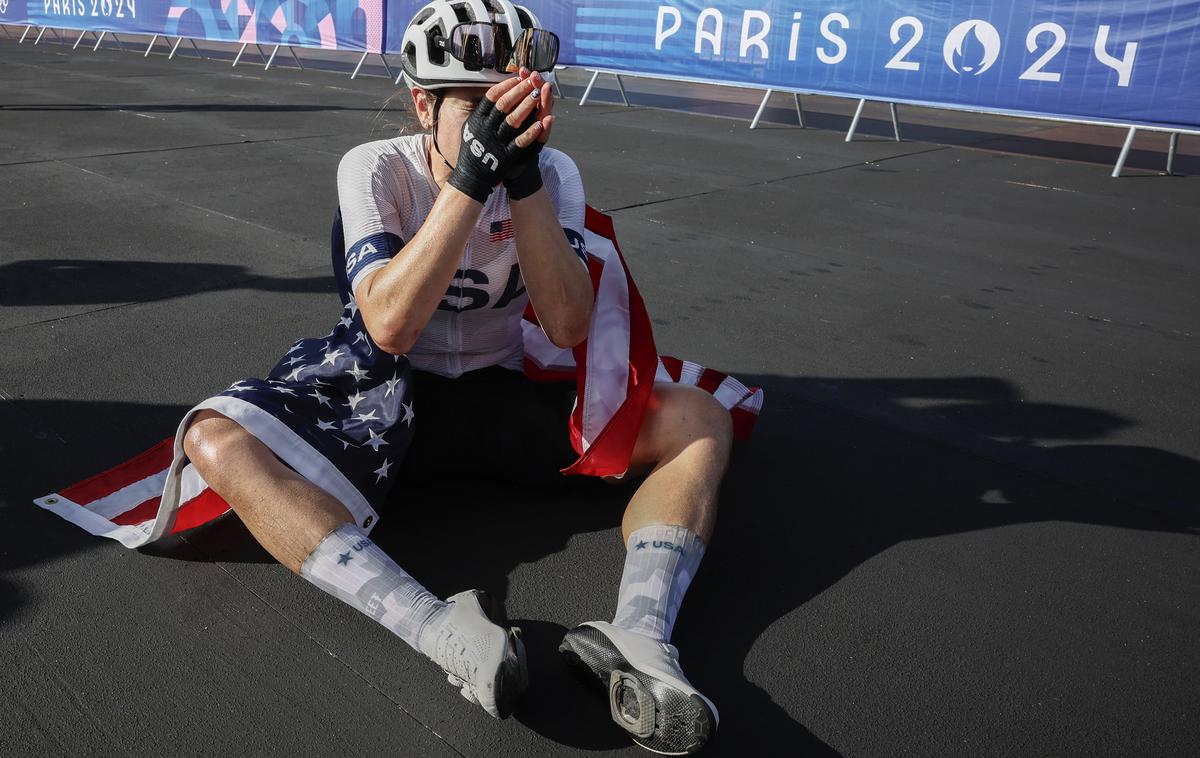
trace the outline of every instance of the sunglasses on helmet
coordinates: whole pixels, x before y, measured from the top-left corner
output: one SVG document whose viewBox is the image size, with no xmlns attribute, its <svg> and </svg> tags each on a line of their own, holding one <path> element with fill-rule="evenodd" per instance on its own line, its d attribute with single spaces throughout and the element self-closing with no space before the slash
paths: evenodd
<svg viewBox="0 0 1200 758">
<path fill-rule="evenodd" d="M 541 29 L 525 29 L 517 39 L 515 44 L 510 44 L 506 28 L 501 25 L 485 22 L 466 22 L 455 26 L 448 37 L 435 36 L 433 44 L 464 64 L 467 69 L 473 71 L 492 69 L 500 72 L 514 73 L 523 67 L 532 71 L 547 72 L 552 70 L 558 61 L 559 39 L 553 32 Z"/>
</svg>

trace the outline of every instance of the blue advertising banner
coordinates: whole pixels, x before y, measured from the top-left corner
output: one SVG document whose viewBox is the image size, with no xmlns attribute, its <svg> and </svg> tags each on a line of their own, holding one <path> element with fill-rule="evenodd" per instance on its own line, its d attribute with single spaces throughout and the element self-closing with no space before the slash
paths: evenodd
<svg viewBox="0 0 1200 758">
<path fill-rule="evenodd" d="M 905 102 L 951 105 L 970 109 L 1200 128 L 1200 0 L 881 0 L 844 0 L 840 2 L 737 0 L 706 2 L 639 2 L 632 0 L 602 0 L 588 3 L 530 2 L 544 25 L 561 34 L 563 62 L 608 69 Z"/>
<path fill-rule="evenodd" d="M 355 0 L 351 2 L 287 0 L 94 0 L 0 0 L 0 21 L 11 23 L 26 19 L 35 25 L 83 30 L 170 35 L 217 41 L 280 44 L 323 49 L 380 52 L 383 46 L 385 0 Z"/>
</svg>

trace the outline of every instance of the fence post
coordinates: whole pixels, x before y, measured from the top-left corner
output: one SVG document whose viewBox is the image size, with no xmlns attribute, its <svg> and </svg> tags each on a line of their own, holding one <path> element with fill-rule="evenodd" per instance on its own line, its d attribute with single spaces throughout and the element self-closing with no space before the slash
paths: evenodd
<svg viewBox="0 0 1200 758">
<path fill-rule="evenodd" d="M 1168 152 L 1167 156 L 1166 173 L 1173 176 L 1173 164 L 1177 151 L 1180 134 L 1177 132 L 1171 132 L 1169 139 Z"/>
<path fill-rule="evenodd" d="M 754 130 L 757 126 L 773 91 L 772 89 L 767 89 L 753 118 L 749 128 Z"/>
<path fill-rule="evenodd" d="M 1116 164 L 1111 175 L 1114 178 L 1119 178 L 1133 143 L 1138 128 L 1132 125 L 1130 128 Z"/>
</svg>

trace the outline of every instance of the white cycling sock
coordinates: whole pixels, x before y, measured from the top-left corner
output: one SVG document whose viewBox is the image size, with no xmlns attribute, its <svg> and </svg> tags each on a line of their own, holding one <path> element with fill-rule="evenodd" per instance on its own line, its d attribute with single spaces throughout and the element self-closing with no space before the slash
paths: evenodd
<svg viewBox="0 0 1200 758">
<path fill-rule="evenodd" d="M 683 598 L 703 556 L 705 546 L 700 538 L 685 527 L 674 525 L 651 525 L 637 530 L 630 535 L 613 625 L 665 642 L 669 641 L 675 620 Z"/>
<path fill-rule="evenodd" d="M 431 631 L 446 611 L 447 605 L 426 589 L 373 543 L 362 530 L 352 523 L 345 523 L 329 533 L 307 558 L 301 568 L 301 576 L 321 589 L 357 609 L 389 629 L 415 649 L 420 650 L 419 641 L 423 631 Z"/>
</svg>

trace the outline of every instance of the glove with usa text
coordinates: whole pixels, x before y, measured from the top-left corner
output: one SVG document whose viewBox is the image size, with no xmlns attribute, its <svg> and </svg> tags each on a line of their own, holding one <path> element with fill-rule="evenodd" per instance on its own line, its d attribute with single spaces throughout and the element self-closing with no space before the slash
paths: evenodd
<svg viewBox="0 0 1200 758">
<path fill-rule="evenodd" d="M 524 158 L 526 154 L 541 146 L 536 140 L 528 148 L 517 147 L 516 139 L 524 129 L 510 126 L 506 120 L 507 114 L 501 111 L 494 102 L 484 97 L 476 106 L 464 124 L 462 131 L 462 141 L 455 167 L 449 179 L 451 185 L 481 203 L 485 203 L 493 190 Z"/>
<path fill-rule="evenodd" d="M 516 156 L 512 166 L 503 177 L 503 182 L 510 200 L 521 200 L 537 192 L 543 185 L 539 161 L 539 155 L 545 143 L 540 140 L 536 140 Z M 522 125 L 518 132 L 523 133 L 539 119 L 539 115 L 535 112 Z"/>
</svg>

